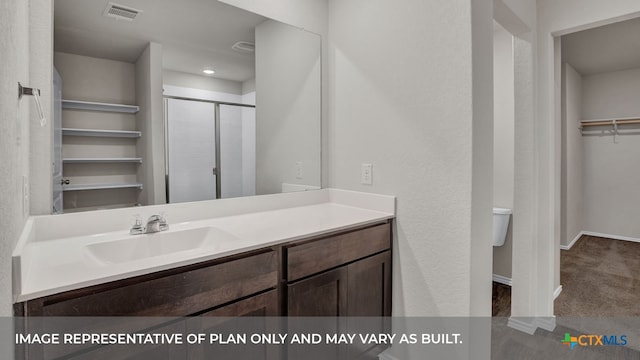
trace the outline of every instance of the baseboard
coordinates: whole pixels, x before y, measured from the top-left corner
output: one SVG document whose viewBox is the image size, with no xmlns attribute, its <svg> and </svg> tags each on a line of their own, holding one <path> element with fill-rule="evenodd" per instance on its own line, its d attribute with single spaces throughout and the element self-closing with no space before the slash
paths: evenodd
<svg viewBox="0 0 640 360">
<path fill-rule="evenodd" d="M 547 331 L 551 332 L 555 329 L 556 325 L 556 320 L 555 316 L 550 316 L 552 317 L 539 317 L 535 319 L 537 326 Z"/>
<path fill-rule="evenodd" d="M 570 250 L 571 248 L 585 233 L 586 232 L 582 231 L 567 245 L 560 245 L 560 249 L 563 250 Z"/>
<path fill-rule="evenodd" d="M 610 239 L 627 241 L 634 242 L 640 242 L 640 238 L 637 238 L 625 236 L 609 234 L 593 232 L 589 231 L 582 231 L 567 245 L 560 245 L 560 250 L 570 250 L 575 243 L 584 235 L 589 236 L 608 238 Z"/>
<path fill-rule="evenodd" d="M 510 317 L 508 320 L 507 326 L 516 330 L 524 332 L 530 335 L 534 334 L 538 326 L 535 318 L 518 318 Z M 526 321 L 522 319 L 530 320 L 531 321 Z"/>
<path fill-rule="evenodd" d="M 587 231 L 583 231 L 581 234 L 583 235 L 599 237 L 608 238 L 616 240 L 620 240 L 634 242 L 640 242 L 640 238 L 637 238 L 625 236 L 616 235 L 600 233 Z"/>
<path fill-rule="evenodd" d="M 510 286 L 512 286 L 512 279 L 510 278 L 495 274 L 493 274 L 492 279 L 495 282 Z"/>
<path fill-rule="evenodd" d="M 559 285 L 555 290 L 553 294 L 554 300 L 559 296 L 562 291 L 562 285 Z"/>
<path fill-rule="evenodd" d="M 390 348 L 389 348 L 378 355 L 378 359 L 381 360 L 398 360 L 397 358 L 389 354 Z"/>
<path fill-rule="evenodd" d="M 508 320 L 507 326 L 514 329 L 524 332 L 528 334 L 533 335 L 538 328 L 551 332 L 555 329 L 556 325 L 556 319 L 554 315 L 550 317 L 540 317 L 522 318 L 518 318 L 510 317 Z"/>
</svg>

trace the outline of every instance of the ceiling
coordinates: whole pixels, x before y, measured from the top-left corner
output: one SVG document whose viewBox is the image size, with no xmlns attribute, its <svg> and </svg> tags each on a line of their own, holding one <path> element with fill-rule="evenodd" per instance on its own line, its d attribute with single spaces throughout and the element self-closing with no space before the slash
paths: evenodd
<svg viewBox="0 0 640 360">
<path fill-rule="evenodd" d="M 244 53 L 233 50 L 230 46 L 239 41 L 247 41 L 254 42 L 254 28 L 267 18 L 212 0 L 114 0 L 116 4 L 134 8 L 142 11 L 134 21 L 118 20 L 102 15 L 110 0 L 55 0 L 54 19 L 54 47 L 56 51 L 134 63 L 150 41 L 161 43 L 163 47 L 163 65 L 165 69 L 201 75 L 204 68 L 213 68 L 216 72 L 212 77 L 236 81 L 244 81 L 255 77 L 255 62 L 253 53 Z"/>
<path fill-rule="evenodd" d="M 623 70 L 640 67 L 640 18 L 629 20 L 573 33 L 562 37 L 562 59 L 572 65 L 580 74 L 584 75 Z"/>
</svg>

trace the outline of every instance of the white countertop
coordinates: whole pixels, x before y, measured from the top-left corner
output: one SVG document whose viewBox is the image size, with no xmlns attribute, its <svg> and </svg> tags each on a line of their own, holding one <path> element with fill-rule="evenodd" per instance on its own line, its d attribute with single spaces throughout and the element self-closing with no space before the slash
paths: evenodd
<svg viewBox="0 0 640 360">
<path fill-rule="evenodd" d="M 233 239 L 222 243 L 150 257 L 115 263 L 106 263 L 95 258 L 87 248 L 93 244 L 106 243 L 121 239 L 131 239 L 128 227 L 95 233 L 88 232 L 87 222 L 104 220 L 108 217 L 130 216 L 131 210 L 114 210 L 76 214 L 33 217 L 28 220 L 20 240 L 13 255 L 14 279 L 14 302 L 20 302 L 71 290 L 200 262 L 244 252 L 268 246 L 357 226 L 380 222 L 394 217 L 395 201 L 394 197 L 331 189 L 293 194 L 280 194 L 254 197 L 254 200 L 238 199 L 245 208 L 245 213 L 239 213 L 236 209 L 225 215 L 225 210 L 217 209 L 209 219 L 198 216 L 196 220 L 188 220 L 189 212 L 198 211 L 203 203 L 183 204 L 172 204 L 161 207 L 155 206 L 151 210 L 166 210 L 170 229 L 157 234 L 179 234 L 186 230 L 212 227 L 230 235 Z M 210 202 L 210 206 L 226 206 L 228 210 L 234 207 L 233 198 L 224 201 Z M 79 219 L 85 223 L 69 229 L 70 236 L 65 236 L 64 227 Z M 150 242 L 156 234 L 136 235 L 136 237 L 149 237 Z M 172 218 L 188 221 L 171 223 Z M 58 235 L 51 239 L 51 233 Z"/>
</svg>

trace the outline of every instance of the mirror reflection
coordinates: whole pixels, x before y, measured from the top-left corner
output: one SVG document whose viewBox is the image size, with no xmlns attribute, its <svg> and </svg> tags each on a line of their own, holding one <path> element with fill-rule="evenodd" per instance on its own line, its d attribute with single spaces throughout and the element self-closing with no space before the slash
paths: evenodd
<svg viewBox="0 0 640 360">
<path fill-rule="evenodd" d="M 315 189 L 320 188 L 320 39 L 318 35 L 215 1 L 207 0 L 172 1 L 168 0 L 56 0 L 54 4 L 54 88 L 55 92 L 53 197 L 55 213 L 203 200 Z"/>
</svg>

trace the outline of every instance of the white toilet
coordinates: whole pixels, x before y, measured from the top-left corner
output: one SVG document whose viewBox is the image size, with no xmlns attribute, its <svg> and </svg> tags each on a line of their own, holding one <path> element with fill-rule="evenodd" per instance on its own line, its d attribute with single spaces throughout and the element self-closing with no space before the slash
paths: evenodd
<svg viewBox="0 0 640 360">
<path fill-rule="evenodd" d="M 493 208 L 493 246 L 501 246 L 504 244 L 506 237 L 510 219 L 510 215 L 512 214 L 512 210 L 504 208 Z"/>
</svg>

